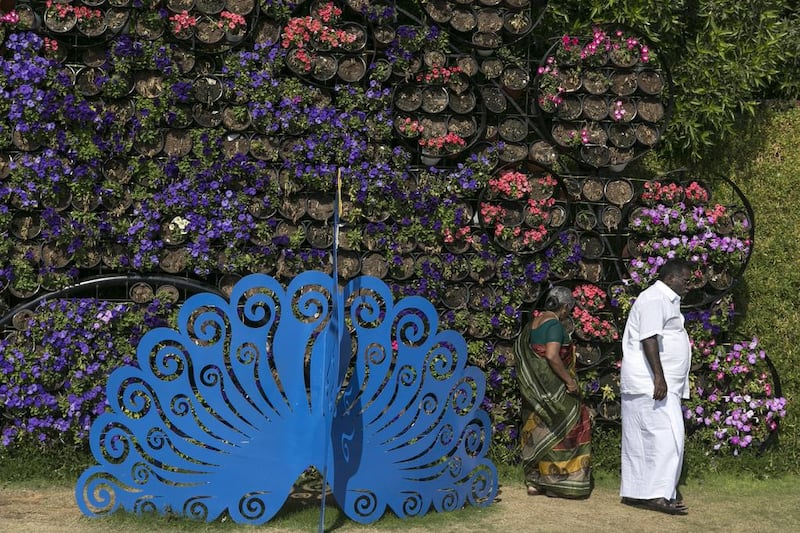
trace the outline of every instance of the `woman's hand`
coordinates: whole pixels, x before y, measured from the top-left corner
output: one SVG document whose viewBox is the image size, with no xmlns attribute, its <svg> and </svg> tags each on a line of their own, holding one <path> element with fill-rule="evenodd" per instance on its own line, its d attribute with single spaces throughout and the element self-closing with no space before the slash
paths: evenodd
<svg viewBox="0 0 800 533">
<path fill-rule="evenodd" d="M 576 379 L 574 377 L 569 380 L 566 385 L 566 389 L 569 394 L 574 394 L 578 393 L 579 389 L 579 385 Z"/>
</svg>

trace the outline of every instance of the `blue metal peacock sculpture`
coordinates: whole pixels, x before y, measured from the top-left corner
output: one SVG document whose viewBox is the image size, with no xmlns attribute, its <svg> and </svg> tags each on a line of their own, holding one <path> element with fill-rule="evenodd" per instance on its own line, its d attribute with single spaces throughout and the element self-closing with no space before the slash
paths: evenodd
<svg viewBox="0 0 800 533">
<path fill-rule="evenodd" d="M 77 483 L 76 500 L 86 515 L 101 515 L 116 511 L 173 513 L 210 521 L 227 514 L 236 522 L 265 523 L 281 509 L 298 477 L 311 466 L 319 470 L 345 515 L 364 524 L 379 519 L 388 508 L 400 517 L 457 509 L 468 503 L 482 507 L 492 502 L 498 490 L 496 467 L 485 457 L 492 438 L 488 414 L 479 408 L 485 393 L 485 378 L 476 367 L 466 366 L 466 344 L 460 333 L 439 330 L 435 307 L 422 297 L 406 297 L 395 303 L 389 288 L 379 279 L 360 276 L 340 290 L 332 277 L 317 271 L 298 274 L 286 288 L 270 276 L 254 274 L 240 280 L 228 300 L 208 292 L 190 297 L 181 307 L 177 329 L 158 328 L 145 335 L 137 349 L 137 365 L 116 369 L 107 382 L 110 410 L 95 421 L 90 432 L 92 453 L 99 464 L 86 470 Z"/>
</svg>

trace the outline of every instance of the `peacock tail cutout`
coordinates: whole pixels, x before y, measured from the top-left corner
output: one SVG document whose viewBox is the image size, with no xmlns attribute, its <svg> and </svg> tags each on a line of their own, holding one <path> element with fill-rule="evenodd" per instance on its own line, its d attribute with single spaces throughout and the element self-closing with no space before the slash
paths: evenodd
<svg viewBox="0 0 800 533">
<path fill-rule="evenodd" d="M 176 514 L 211 521 L 226 515 L 236 522 L 258 524 L 267 522 L 281 509 L 298 477 L 311 466 L 322 472 L 335 500 L 348 517 L 363 524 L 376 521 L 388 508 L 401 517 L 458 509 L 465 505 L 486 506 L 494 500 L 498 487 L 496 468 L 486 456 L 492 439 L 489 415 L 480 408 L 485 392 L 485 378 L 478 368 L 466 365 L 467 351 L 463 336 L 452 330 L 439 331 L 437 311 L 428 300 L 414 295 L 395 302 L 388 286 L 379 279 L 365 276 L 353 279 L 341 290 L 331 276 L 315 271 L 299 274 L 285 288 L 271 276 L 256 274 L 242 278 L 233 288 L 229 301 L 208 292 L 189 297 L 179 311 L 177 329 L 157 328 L 147 333 L 138 345 L 136 364 L 114 370 L 107 383 L 108 411 L 95 421 L 90 431 L 90 447 L 98 464 L 84 471 L 75 489 L 80 510 L 91 517 L 118 511 Z"/>
</svg>

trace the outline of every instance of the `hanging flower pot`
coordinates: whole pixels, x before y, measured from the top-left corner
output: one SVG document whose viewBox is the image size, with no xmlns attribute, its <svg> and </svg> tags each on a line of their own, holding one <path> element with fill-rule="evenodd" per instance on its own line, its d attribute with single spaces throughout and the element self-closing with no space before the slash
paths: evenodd
<svg viewBox="0 0 800 533">
<path fill-rule="evenodd" d="M 339 47 L 344 51 L 352 53 L 361 51 L 366 47 L 367 39 L 367 29 L 361 24 L 351 21 L 341 24 L 340 29 L 345 33 L 346 37 L 341 42 Z"/>
<path fill-rule="evenodd" d="M 565 206 L 560 204 L 555 204 L 549 209 L 548 221 L 548 225 L 550 228 L 557 229 L 563 227 L 566 223 L 568 218 L 567 215 L 567 210 Z"/>
<path fill-rule="evenodd" d="M 643 120 L 647 122 L 654 123 L 660 122 L 664 118 L 665 112 L 664 105 L 660 100 L 653 98 L 641 98 L 636 105 L 636 111 L 638 116 Z"/>
<path fill-rule="evenodd" d="M 449 24 L 456 32 L 465 34 L 472 32 L 477 26 L 477 16 L 475 10 L 469 5 L 457 5 L 453 7 L 452 14 L 449 20 Z"/>
<path fill-rule="evenodd" d="M 503 27 L 503 18 L 500 10 L 492 8 L 482 8 L 477 11 L 476 19 L 476 28 L 478 32 L 486 32 L 497 33 L 501 31 Z"/>
<path fill-rule="evenodd" d="M 510 116 L 503 119 L 498 126 L 498 133 L 501 139 L 507 142 L 519 142 L 526 138 L 528 133 L 527 123 L 524 117 L 516 116 Z"/>
<path fill-rule="evenodd" d="M 610 158 L 610 153 L 608 147 L 601 145 L 586 144 L 582 146 L 580 152 L 581 159 L 588 164 L 595 167 L 603 167 L 608 165 Z"/>
<path fill-rule="evenodd" d="M 222 109 L 218 106 L 207 106 L 199 103 L 192 106 L 192 115 L 195 123 L 204 128 L 213 128 L 219 126 L 222 122 Z"/>
<path fill-rule="evenodd" d="M 664 86 L 664 80 L 662 74 L 658 71 L 654 69 L 645 69 L 637 72 L 637 87 L 643 92 L 649 95 L 658 95 L 662 93 Z"/>
<path fill-rule="evenodd" d="M 615 95 L 622 96 L 628 96 L 634 93 L 638 87 L 638 77 L 636 72 L 630 71 L 613 71 L 610 77 L 610 89 Z"/>
<path fill-rule="evenodd" d="M 658 128 L 653 125 L 644 123 L 637 123 L 635 132 L 637 141 L 642 144 L 648 147 L 654 146 L 660 140 L 660 132 Z"/>
<path fill-rule="evenodd" d="M 629 148 L 635 144 L 636 140 L 636 127 L 630 124 L 611 124 L 608 129 L 608 137 L 610 142 L 615 146 L 621 148 Z"/>
<path fill-rule="evenodd" d="M 607 200 L 616 206 L 622 207 L 633 199 L 634 193 L 634 189 L 633 185 L 629 180 L 622 178 L 610 180 L 605 186 L 604 193 Z"/>
<path fill-rule="evenodd" d="M 592 209 L 588 207 L 584 207 L 577 212 L 575 216 L 575 224 L 579 229 L 586 230 L 592 230 L 596 227 L 597 223 L 597 219 L 596 215 Z"/>
<path fill-rule="evenodd" d="M 11 142 L 18 150 L 30 152 L 38 150 L 42 144 L 40 136 L 30 131 L 23 131 L 16 127 L 11 134 Z"/>
<path fill-rule="evenodd" d="M 175 157 L 183 157 L 191 153 L 193 142 L 191 132 L 186 129 L 177 129 L 171 128 L 165 132 L 163 151 L 165 155 Z"/>
<path fill-rule="evenodd" d="M 52 268 L 63 268 L 67 266 L 72 259 L 72 255 L 68 250 L 68 245 L 48 242 L 43 244 L 42 249 L 42 262 L 45 267 Z"/>
<path fill-rule="evenodd" d="M 136 35 L 146 40 L 154 40 L 162 36 L 165 30 L 166 26 L 165 20 L 158 11 L 140 11 L 134 23 L 134 31 Z"/>
<path fill-rule="evenodd" d="M 562 120 L 575 120 L 579 118 L 583 112 L 583 107 L 581 98 L 576 95 L 568 95 L 563 97 L 562 101 L 557 107 L 556 116 Z M 593 99 L 598 97 L 589 97 Z M 603 109 L 605 105 L 603 101 Z"/>
<path fill-rule="evenodd" d="M 250 14 L 255 8 L 256 0 L 226 0 L 225 9 L 233 13 L 243 16 Z"/>
<path fill-rule="evenodd" d="M 472 112 L 476 108 L 477 100 L 475 93 L 470 91 L 459 94 L 451 94 L 448 103 L 449 108 L 454 112 L 460 114 L 467 114 Z"/>
<path fill-rule="evenodd" d="M 376 277 L 382 279 L 387 276 L 389 269 L 387 261 L 382 254 L 374 252 L 369 252 L 362 257 L 361 262 L 361 271 L 364 275 Z"/>
<path fill-rule="evenodd" d="M 395 105 L 399 110 L 407 112 L 414 112 L 420 108 L 422 101 L 422 88 L 416 84 L 406 83 L 399 85 L 395 91 L 393 100 Z"/>
<path fill-rule="evenodd" d="M 331 247 L 333 243 L 333 233 L 334 229 L 333 226 L 309 224 L 306 228 L 306 239 L 313 248 L 322 249 L 326 249 Z"/>
<path fill-rule="evenodd" d="M 83 35 L 90 38 L 98 37 L 106 31 L 107 26 L 104 13 L 97 9 L 86 9 L 75 12 L 78 16 L 76 24 L 78 31 Z"/>
<path fill-rule="evenodd" d="M 451 3 L 443 0 L 426 1 L 423 5 L 425 11 L 432 20 L 438 24 L 445 24 L 453 17 L 453 9 Z"/>
<path fill-rule="evenodd" d="M 448 93 L 445 87 L 438 86 L 427 86 L 422 89 L 420 108 L 427 113 L 433 114 L 442 112 L 447 108 L 448 102 Z"/>
<path fill-rule="evenodd" d="M 162 95 L 164 91 L 164 85 L 163 76 L 160 71 L 150 70 L 137 70 L 134 74 L 134 86 L 137 93 L 145 98 L 156 98 Z"/>
<path fill-rule="evenodd" d="M 520 11 L 507 11 L 503 16 L 503 32 L 509 42 L 514 42 L 524 37 L 530 33 L 533 28 L 533 21 L 531 17 L 530 12 L 522 10 Z"/>
<path fill-rule="evenodd" d="M 78 21 L 74 11 L 74 7 L 69 4 L 54 3 L 46 9 L 44 15 L 44 23 L 47 29 L 55 33 L 65 33 L 73 29 Z"/>
<path fill-rule="evenodd" d="M 212 75 L 203 75 L 194 79 L 192 83 L 192 93 L 196 101 L 208 106 L 220 99 L 223 94 L 223 85 L 217 77 Z"/>
<path fill-rule="evenodd" d="M 501 114 L 505 112 L 507 108 L 508 102 L 504 92 L 498 87 L 491 85 L 489 85 L 482 88 L 481 93 L 483 102 L 487 109 L 489 111 L 495 114 Z"/>
<path fill-rule="evenodd" d="M 159 267 L 165 272 L 172 274 L 176 274 L 185 271 L 189 265 L 190 259 L 188 251 L 184 248 L 167 248 L 162 250 L 159 256 Z"/>
<path fill-rule="evenodd" d="M 97 96 L 101 91 L 103 82 L 106 78 L 106 74 L 104 70 L 99 67 L 84 67 L 77 72 L 75 85 L 79 92 L 85 96 Z"/>
<path fill-rule="evenodd" d="M 600 121 L 606 119 L 608 116 L 609 105 L 605 97 L 601 95 L 590 95 L 583 98 L 582 105 L 582 113 L 584 118 L 594 121 Z"/>
<path fill-rule="evenodd" d="M 10 224 L 10 233 L 16 238 L 22 240 L 28 240 L 33 239 L 41 233 L 42 227 L 42 220 L 38 213 L 19 212 L 13 215 Z"/>
<path fill-rule="evenodd" d="M 226 0 L 195 0 L 195 6 L 196 10 L 203 14 L 210 15 L 216 14 L 221 12 L 225 8 L 226 4 Z"/>
<path fill-rule="evenodd" d="M 447 125 L 448 131 L 460 137 L 466 141 L 470 140 L 477 132 L 478 125 L 474 116 L 451 116 L 448 120 Z"/>
<path fill-rule="evenodd" d="M 367 70 L 367 65 L 363 56 L 359 55 L 352 56 L 346 56 L 339 61 L 337 72 L 337 76 L 344 81 L 350 83 L 354 83 L 362 80 L 366 74 Z"/>
<path fill-rule="evenodd" d="M 498 57 L 486 57 L 481 63 L 480 69 L 487 80 L 495 80 L 499 78 L 503 72 L 504 66 L 502 59 Z"/>
<path fill-rule="evenodd" d="M 166 0 L 166 6 L 171 12 L 176 13 L 180 13 L 184 11 L 190 12 L 194 8 L 195 4 L 195 0 Z"/>
<path fill-rule="evenodd" d="M 620 98 L 611 99 L 608 104 L 608 113 L 609 117 L 616 122 L 623 123 L 629 123 L 636 117 L 637 109 L 635 102 L 629 98 L 625 97 L 618 97 Z"/>
<path fill-rule="evenodd" d="M 196 39 L 203 44 L 215 44 L 220 42 L 225 36 L 225 30 L 219 25 L 217 21 L 209 17 L 202 17 L 196 22 L 195 31 Z M 214 2 L 219 0 L 210 0 Z M 222 4 L 224 7 L 224 0 Z"/>
<path fill-rule="evenodd" d="M 536 163 L 548 168 L 552 167 L 557 162 L 558 154 L 554 146 L 546 141 L 541 140 L 531 143 L 528 154 L 528 159 Z"/>
<path fill-rule="evenodd" d="M 601 95 L 605 93 L 610 86 L 610 80 L 604 71 L 593 69 L 587 69 L 583 71 L 582 78 L 582 86 L 586 92 L 596 95 Z"/>
<path fill-rule="evenodd" d="M 504 69 L 500 77 L 501 84 L 505 92 L 511 97 L 516 99 L 520 97 L 528 86 L 530 81 L 530 74 L 527 69 L 516 66 L 509 66 Z"/>
<path fill-rule="evenodd" d="M 498 33 L 487 31 L 477 31 L 472 36 L 472 45 L 476 48 L 479 55 L 488 55 L 498 48 L 502 45 L 502 39 Z"/>
<path fill-rule="evenodd" d="M 607 205 L 602 208 L 600 218 L 601 222 L 606 230 L 612 232 L 617 231 L 622 221 L 622 212 L 620 208 L 614 205 Z"/>
<path fill-rule="evenodd" d="M 609 52 L 609 59 L 613 65 L 619 68 L 630 68 L 634 66 L 639 62 L 640 56 L 640 51 L 638 46 L 628 46 L 624 44 L 614 46 Z"/>
<path fill-rule="evenodd" d="M 133 143 L 134 150 L 139 154 L 147 157 L 151 157 L 155 156 L 161 152 L 164 146 L 164 132 L 160 130 L 152 131 L 144 131 L 144 130 L 137 133 Z"/>
<path fill-rule="evenodd" d="M 222 124 L 228 131 L 239 132 L 246 130 L 251 125 L 250 113 L 246 105 L 229 105 L 224 107 L 222 113 Z"/>
<path fill-rule="evenodd" d="M 466 285 L 460 284 L 458 285 L 452 285 L 446 288 L 441 300 L 443 305 L 447 308 L 453 310 L 466 308 L 469 300 L 469 287 Z"/>
<path fill-rule="evenodd" d="M 322 82 L 330 80 L 335 76 L 338 70 L 338 62 L 336 56 L 329 54 L 316 54 L 312 60 L 312 65 L 311 74 L 314 79 Z"/>
<path fill-rule="evenodd" d="M 361 273 L 361 259 L 359 254 L 348 251 L 343 251 L 338 253 L 337 267 L 338 265 L 338 274 L 341 279 L 348 280 L 355 278 Z"/>
<path fill-rule="evenodd" d="M 395 29 L 387 25 L 380 25 L 373 28 L 372 36 L 377 48 L 385 48 L 389 46 L 396 37 L 396 33 Z"/>
</svg>

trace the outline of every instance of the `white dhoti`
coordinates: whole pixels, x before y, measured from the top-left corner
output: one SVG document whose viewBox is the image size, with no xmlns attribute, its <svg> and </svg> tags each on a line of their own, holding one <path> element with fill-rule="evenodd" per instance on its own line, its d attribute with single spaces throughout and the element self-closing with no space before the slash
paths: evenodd
<svg viewBox="0 0 800 533">
<path fill-rule="evenodd" d="M 622 394 L 622 414 L 621 480 L 620 497 L 643 499 L 659 498 L 674 499 L 683 461 L 685 432 L 680 399 L 676 394 L 668 393 L 664 400 L 656 401 L 650 396 L 642 394 Z"/>
</svg>

